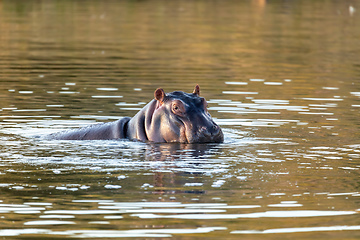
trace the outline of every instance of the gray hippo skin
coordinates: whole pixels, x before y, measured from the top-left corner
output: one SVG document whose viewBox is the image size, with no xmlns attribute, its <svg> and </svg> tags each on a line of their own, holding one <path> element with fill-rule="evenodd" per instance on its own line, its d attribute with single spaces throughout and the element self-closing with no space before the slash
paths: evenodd
<svg viewBox="0 0 360 240">
<path fill-rule="evenodd" d="M 51 134 L 47 137 L 48 139 L 67 140 L 94 140 L 117 139 L 126 138 L 132 140 L 146 142 L 155 142 L 159 143 L 166 142 L 189 143 L 219 143 L 223 142 L 223 134 L 220 127 L 213 121 L 207 110 L 207 101 L 202 97 L 200 97 L 200 89 L 197 84 L 193 93 L 187 93 L 180 91 L 176 91 L 166 94 L 163 89 L 159 88 L 154 92 L 154 99 L 150 102 L 132 118 L 126 117 L 114 122 L 95 124 L 88 127 L 62 132 Z"/>
</svg>

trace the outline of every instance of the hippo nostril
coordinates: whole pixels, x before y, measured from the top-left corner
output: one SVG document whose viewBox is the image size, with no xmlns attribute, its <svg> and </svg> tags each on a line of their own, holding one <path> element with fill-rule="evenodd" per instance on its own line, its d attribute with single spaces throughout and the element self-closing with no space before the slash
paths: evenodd
<svg viewBox="0 0 360 240">
<path fill-rule="evenodd" d="M 220 129 L 221 128 L 217 125 L 213 125 L 212 128 L 212 132 L 211 130 L 212 135 L 217 135 L 219 133 Z"/>
</svg>

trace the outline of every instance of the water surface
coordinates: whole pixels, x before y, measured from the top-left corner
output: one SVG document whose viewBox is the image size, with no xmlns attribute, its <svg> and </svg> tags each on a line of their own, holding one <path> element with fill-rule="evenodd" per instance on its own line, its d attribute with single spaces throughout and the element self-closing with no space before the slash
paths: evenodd
<svg viewBox="0 0 360 240">
<path fill-rule="evenodd" d="M 359 210 L 360 126 L 359 121 L 360 101 L 359 14 L 360 4 L 350 1 L 154 1 L 128 1 L 0 1 L 0 236 L 6 239 L 41 238 L 164 238 L 193 239 L 200 238 L 255 239 L 360 239 Z M 101 122 L 113 121 L 125 116 L 132 116 L 153 98 L 153 91 L 160 86 L 167 92 L 178 90 L 191 92 L 196 84 L 200 85 L 202 95 L 208 100 L 210 112 L 225 134 L 225 142 L 221 144 L 155 144 L 126 141 L 48 141 L 33 137 Z"/>
</svg>

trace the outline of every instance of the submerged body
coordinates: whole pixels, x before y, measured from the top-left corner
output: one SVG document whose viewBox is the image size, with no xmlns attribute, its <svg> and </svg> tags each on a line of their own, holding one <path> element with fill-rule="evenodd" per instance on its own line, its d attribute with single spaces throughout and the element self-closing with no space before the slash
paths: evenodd
<svg viewBox="0 0 360 240">
<path fill-rule="evenodd" d="M 126 117 L 114 122 L 91 125 L 91 126 L 69 131 L 61 132 L 49 135 L 49 139 L 70 140 L 93 140 L 120 139 L 125 138 L 145 142 L 160 142 L 197 143 L 223 142 L 223 134 L 220 127 L 214 122 L 207 110 L 207 104 L 205 99 L 199 96 L 200 92 L 198 84 L 192 93 L 187 93 L 180 91 L 171 92 L 166 94 L 162 89 L 157 89 L 154 93 L 155 98 L 150 102 L 132 118 Z"/>
</svg>

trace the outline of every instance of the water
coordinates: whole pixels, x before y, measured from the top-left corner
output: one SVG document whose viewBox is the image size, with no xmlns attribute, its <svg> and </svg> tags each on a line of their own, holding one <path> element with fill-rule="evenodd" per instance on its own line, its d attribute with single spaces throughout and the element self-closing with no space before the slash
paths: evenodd
<svg viewBox="0 0 360 240">
<path fill-rule="evenodd" d="M 359 211 L 360 127 L 359 121 L 360 101 L 359 15 L 360 4 L 350 1 L 154 1 L 126 1 L 0 1 L 0 237 L 12 239 L 47 238 L 166 238 L 189 239 L 206 238 L 249 239 L 360 239 Z M 191 92 L 196 84 L 200 84 L 201 94 L 209 101 L 209 111 L 225 133 L 225 142 L 221 144 L 150 144 L 126 141 L 48 141 L 33 137 L 100 122 L 106 122 L 133 115 L 153 98 L 153 91 L 160 86 L 167 92 L 178 90 Z"/>
</svg>

